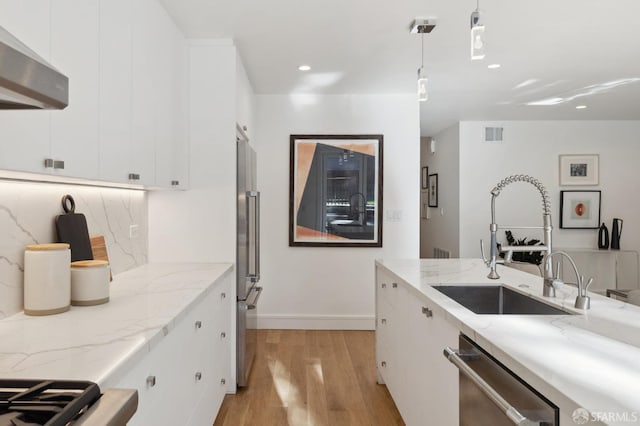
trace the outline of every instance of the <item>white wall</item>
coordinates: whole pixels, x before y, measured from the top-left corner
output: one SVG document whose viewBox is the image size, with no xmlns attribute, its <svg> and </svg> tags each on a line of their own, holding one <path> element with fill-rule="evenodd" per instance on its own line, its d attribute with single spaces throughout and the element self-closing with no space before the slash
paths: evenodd
<svg viewBox="0 0 640 426">
<path fill-rule="evenodd" d="M 263 328 L 299 328 L 374 329 L 374 258 L 417 258 L 419 251 L 419 194 L 415 182 L 419 182 L 420 146 L 418 105 L 414 95 L 334 95 L 326 96 L 304 95 L 257 95 L 257 130 L 260 142 L 257 147 L 258 165 L 258 185 L 261 192 L 261 225 L 262 257 L 261 284 L 264 288 L 259 307 L 259 326 Z M 348 248 L 288 247 L 289 149 L 289 134 L 362 134 L 384 134 L 383 248 Z M 393 210 L 401 211 L 401 220 L 397 222 L 388 221 L 386 213 Z"/>
<path fill-rule="evenodd" d="M 601 220 L 611 229 L 612 217 L 624 218 L 624 227 L 621 243 L 621 250 L 640 250 L 640 225 L 639 221 L 640 201 L 636 188 L 640 181 L 635 173 L 640 155 L 640 121 L 525 121 L 496 123 L 460 122 L 460 256 L 465 257 L 479 257 L 478 240 L 484 238 L 488 247 L 490 215 L 490 190 L 503 178 L 512 174 L 529 174 L 540 180 L 547 188 L 551 197 L 555 247 L 574 247 L 597 248 L 597 230 L 568 230 L 559 228 L 559 190 L 586 190 L 593 189 L 602 191 L 602 211 Z M 501 225 L 540 225 L 542 221 L 541 197 L 534 187 L 525 183 L 516 183 L 506 187 L 496 201 L 497 223 Z M 587 154 L 599 154 L 600 184 L 593 187 L 571 186 L 559 187 L 559 154 Z M 481 141 L 484 125 L 496 125 L 504 126 L 504 143 L 486 143 Z"/>
<path fill-rule="evenodd" d="M 432 137 L 435 142 L 435 151 L 432 155 L 427 145 L 426 164 L 429 168 L 428 174 L 438 174 L 438 208 L 428 208 L 428 219 L 422 221 L 423 235 L 422 247 L 425 257 L 432 257 L 434 247 L 451 251 L 451 257 L 459 257 L 460 247 L 460 206 L 459 189 L 461 180 L 460 155 L 459 143 L 460 133 L 459 127 L 457 124 Z"/>
</svg>

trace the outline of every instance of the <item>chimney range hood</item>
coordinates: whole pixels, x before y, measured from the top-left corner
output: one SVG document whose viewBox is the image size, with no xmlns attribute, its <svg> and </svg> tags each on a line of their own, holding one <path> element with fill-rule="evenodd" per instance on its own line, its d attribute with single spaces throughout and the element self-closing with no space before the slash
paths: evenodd
<svg viewBox="0 0 640 426">
<path fill-rule="evenodd" d="M 0 26 L 0 109 L 64 109 L 68 104 L 68 78 L 54 68 L 43 59 Z"/>
</svg>

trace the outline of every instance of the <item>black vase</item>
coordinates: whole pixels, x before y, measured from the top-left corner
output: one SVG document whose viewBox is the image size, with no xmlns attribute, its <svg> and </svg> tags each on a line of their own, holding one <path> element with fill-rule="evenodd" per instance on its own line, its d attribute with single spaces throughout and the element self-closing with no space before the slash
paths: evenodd
<svg viewBox="0 0 640 426">
<path fill-rule="evenodd" d="M 614 218 L 612 224 L 611 245 L 611 249 L 618 250 L 620 249 L 620 243 L 623 220 L 618 218 Z"/>
<path fill-rule="evenodd" d="M 609 247 L 609 233 L 607 228 L 605 224 L 603 222 L 600 228 L 599 227 L 598 240 L 598 248 L 601 249 L 608 249 Z"/>
</svg>

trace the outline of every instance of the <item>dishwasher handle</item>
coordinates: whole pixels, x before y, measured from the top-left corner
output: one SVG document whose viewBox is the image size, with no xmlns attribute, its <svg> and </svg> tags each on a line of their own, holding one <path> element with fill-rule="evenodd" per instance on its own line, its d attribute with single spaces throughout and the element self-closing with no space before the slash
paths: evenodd
<svg viewBox="0 0 640 426">
<path fill-rule="evenodd" d="M 443 352 L 444 356 L 459 369 L 459 371 L 470 379 L 492 402 L 498 406 L 515 425 L 524 426 L 540 426 L 539 422 L 533 421 L 525 417 L 514 407 L 510 404 L 493 388 L 479 375 L 464 362 L 458 351 L 446 347 Z"/>
</svg>

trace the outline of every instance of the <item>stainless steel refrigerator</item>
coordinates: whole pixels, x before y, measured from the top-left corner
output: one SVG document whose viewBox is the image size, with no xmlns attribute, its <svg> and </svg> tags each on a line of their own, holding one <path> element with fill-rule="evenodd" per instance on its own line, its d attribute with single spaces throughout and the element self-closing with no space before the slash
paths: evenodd
<svg viewBox="0 0 640 426">
<path fill-rule="evenodd" d="M 239 127 L 237 137 L 237 265 L 236 269 L 237 273 L 237 385 L 241 387 L 246 386 L 255 355 L 257 339 L 256 332 L 257 325 L 256 314 L 257 303 L 263 288 L 257 285 L 260 279 L 260 230 L 259 226 L 260 206 L 260 194 L 257 190 L 256 167 L 256 156 L 244 132 Z"/>
</svg>

